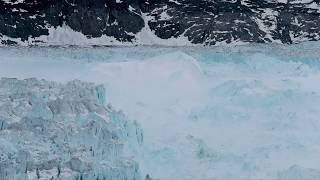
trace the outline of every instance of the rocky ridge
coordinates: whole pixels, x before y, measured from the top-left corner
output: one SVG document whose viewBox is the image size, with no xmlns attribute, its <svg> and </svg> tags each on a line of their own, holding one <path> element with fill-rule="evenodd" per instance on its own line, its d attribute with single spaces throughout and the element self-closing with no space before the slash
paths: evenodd
<svg viewBox="0 0 320 180">
<path fill-rule="evenodd" d="M 179 45 L 210 45 L 256 43 L 275 43 L 290 44 L 305 41 L 316 41 L 320 39 L 320 0 L 260 0 L 256 1 L 250 0 L 41 0 L 0 0 L 0 38 L 2 44 L 39 45 L 168 45 L 172 46 Z"/>
</svg>

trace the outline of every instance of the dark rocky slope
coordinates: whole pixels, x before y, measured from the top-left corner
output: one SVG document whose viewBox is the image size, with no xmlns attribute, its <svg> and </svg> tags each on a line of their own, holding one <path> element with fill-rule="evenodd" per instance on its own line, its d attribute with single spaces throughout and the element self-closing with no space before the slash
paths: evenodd
<svg viewBox="0 0 320 180">
<path fill-rule="evenodd" d="M 134 44 L 145 44 L 136 36 L 140 33 L 139 37 L 146 36 L 141 31 L 146 28 L 145 32 L 153 34 L 162 39 L 188 39 L 181 45 L 190 43 L 205 45 L 217 45 L 223 43 L 231 43 L 248 42 L 263 43 L 276 42 L 289 44 L 304 41 L 314 41 L 320 39 L 320 0 L 293 0 L 289 1 L 271 0 L 0 0 L 0 38 L 2 44 L 11 44 L 28 42 L 28 44 L 49 43 L 38 37 L 49 36 L 49 29 L 60 27 L 70 27 L 73 31 L 80 32 L 89 39 L 105 36 L 110 37 L 121 43 Z M 106 42 L 106 45 L 112 45 L 112 42 Z M 158 44 L 155 39 L 154 44 Z"/>
</svg>

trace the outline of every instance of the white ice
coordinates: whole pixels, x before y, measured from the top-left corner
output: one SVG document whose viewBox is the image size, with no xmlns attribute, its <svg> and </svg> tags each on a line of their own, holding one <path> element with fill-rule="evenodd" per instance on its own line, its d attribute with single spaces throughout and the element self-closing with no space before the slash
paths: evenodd
<svg viewBox="0 0 320 180">
<path fill-rule="evenodd" d="M 280 179 L 301 178 L 320 179 L 319 163 L 320 159 L 320 120 L 320 67 L 318 50 L 319 44 L 307 44 L 289 47 L 283 46 L 247 46 L 235 48 L 153 48 L 149 47 L 137 48 L 69 48 L 65 49 L 54 48 L 0 49 L 0 77 L 16 77 L 21 78 L 34 77 L 63 82 L 75 79 L 105 84 L 107 102 L 120 109 L 131 119 L 137 120 L 143 128 L 145 137 L 144 146 L 136 149 L 128 148 L 127 153 L 133 156 L 139 164 L 142 175 L 150 174 L 153 178 L 170 179 L 243 178 L 276 178 Z"/>
</svg>

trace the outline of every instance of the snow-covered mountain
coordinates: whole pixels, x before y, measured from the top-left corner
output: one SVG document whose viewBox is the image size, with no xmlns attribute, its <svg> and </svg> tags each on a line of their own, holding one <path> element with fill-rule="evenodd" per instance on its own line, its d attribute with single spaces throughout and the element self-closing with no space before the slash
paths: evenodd
<svg viewBox="0 0 320 180">
<path fill-rule="evenodd" d="M 54 179 L 68 180 L 81 179 L 115 179 L 119 180 L 132 179 L 139 179 L 139 169 L 138 164 L 132 158 L 126 157 L 123 153 L 123 149 L 126 144 L 133 146 L 140 146 L 143 140 L 142 129 L 135 123 L 127 120 L 125 116 L 120 112 L 114 110 L 110 107 L 105 107 L 105 91 L 103 86 L 95 86 L 89 83 L 85 83 L 78 81 L 73 81 L 66 84 L 61 84 L 40 80 L 32 79 L 20 80 L 8 78 L 2 78 L 0 81 L 0 180 L 6 180 L 41 179 L 45 180 Z"/>
<path fill-rule="evenodd" d="M 1 44 L 12 44 L 31 45 L 35 44 L 50 45 L 169 45 L 173 46 L 196 45 L 208 45 L 254 43 L 272 43 L 270 42 L 289 44 L 304 41 L 315 41 L 320 39 L 320 0 L 314 0 L 40 0 L 0 0 L 0 34 Z"/>
</svg>

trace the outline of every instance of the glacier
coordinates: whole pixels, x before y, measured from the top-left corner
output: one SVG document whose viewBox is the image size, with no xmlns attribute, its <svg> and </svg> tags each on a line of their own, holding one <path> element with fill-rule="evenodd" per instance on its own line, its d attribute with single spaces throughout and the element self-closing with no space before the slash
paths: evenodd
<svg viewBox="0 0 320 180">
<path fill-rule="evenodd" d="M 86 179 L 139 179 L 139 168 L 137 163 L 130 157 L 124 157 L 123 152 L 124 146 L 127 142 L 130 146 L 139 146 L 143 141 L 143 134 L 137 123 L 128 121 L 124 114 L 118 111 L 113 110 L 111 106 L 105 106 L 105 90 L 103 86 L 95 86 L 91 83 L 85 83 L 78 81 L 72 81 L 65 84 L 60 84 L 43 80 L 31 79 L 19 80 L 12 78 L 2 78 L 0 81 L 0 180 L 49 179 L 59 179 L 63 180 Z"/>
<path fill-rule="evenodd" d="M 317 83 L 320 79 L 319 42 L 310 42 L 294 45 L 251 45 L 232 47 L 198 48 L 182 47 L 178 48 L 162 47 L 86 47 L 9 47 L 0 48 L 0 77 L 5 77 L 23 79 L 35 77 L 60 84 L 68 84 L 75 79 L 96 84 L 102 84 L 105 90 L 105 104 L 111 104 L 114 109 L 121 110 L 125 115 L 121 115 L 120 122 L 113 122 L 118 126 L 122 126 L 124 122 L 131 122 L 132 128 L 118 131 L 119 138 L 125 142 L 116 161 L 122 162 L 131 158 L 132 167 L 118 166 L 129 177 L 133 177 L 134 167 L 138 167 L 137 178 L 143 179 L 147 176 L 156 179 L 320 179 L 319 163 L 320 159 L 319 130 L 320 124 L 320 87 Z M 88 155 L 83 162 L 97 162 Z M 135 135 L 136 129 L 143 134 L 143 144 L 140 136 Z M 121 136 L 125 132 L 131 132 L 129 137 Z M 56 85 L 57 90 L 67 85 Z M 6 148 L 12 148 L 7 144 Z M 110 163 L 109 159 L 103 159 Z"/>
</svg>

